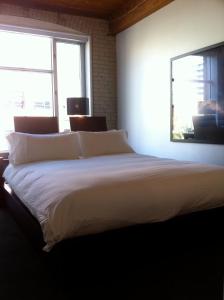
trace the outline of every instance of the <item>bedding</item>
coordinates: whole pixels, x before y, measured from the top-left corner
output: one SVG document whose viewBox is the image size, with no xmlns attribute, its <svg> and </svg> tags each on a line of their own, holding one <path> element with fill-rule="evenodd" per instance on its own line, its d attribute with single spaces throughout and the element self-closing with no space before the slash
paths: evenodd
<svg viewBox="0 0 224 300">
<path fill-rule="evenodd" d="M 189 213 L 194 211 L 224 206 L 224 167 L 165 159 L 133 153 L 101 156 L 77 160 L 65 160 L 37 162 L 20 165 L 9 165 L 4 173 L 5 179 L 20 199 L 40 223 L 46 245 L 44 250 L 48 251 L 61 240 L 78 236 L 96 233 L 137 224 L 164 221 L 177 215 Z"/>
<path fill-rule="evenodd" d="M 37 161 L 51 160 L 74 159 L 79 158 L 80 154 L 80 147 L 78 137 L 78 133 L 66 133 L 44 134 L 32 134 L 16 132 L 11 132 L 7 137 L 9 144 L 9 163 L 16 165 Z"/>
<path fill-rule="evenodd" d="M 81 151 L 81 153 L 83 157 L 87 157 L 105 155 L 115 154 L 122 153 L 129 153 L 134 152 L 133 150 L 128 143 L 127 136 L 125 130 L 109 130 L 111 131 L 94 132 L 90 132 L 82 131 L 78 132 Z"/>
</svg>

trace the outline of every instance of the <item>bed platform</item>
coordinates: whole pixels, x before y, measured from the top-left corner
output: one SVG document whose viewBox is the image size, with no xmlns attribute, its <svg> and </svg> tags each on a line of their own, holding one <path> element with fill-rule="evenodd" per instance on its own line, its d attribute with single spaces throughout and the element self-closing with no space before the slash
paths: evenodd
<svg viewBox="0 0 224 300">
<path fill-rule="evenodd" d="M 8 210 L 27 237 L 32 244 L 33 245 L 34 245 L 36 249 L 41 249 L 44 247 L 45 243 L 44 243 L 42 231 L 39 223 L 38 222 L 32 215 L 12 190 L 9 185 L 5 183 L 4 185 L 5 193 L 4 197 L 5 199 L 5 206 L 7 210 Z"/>
</svg>

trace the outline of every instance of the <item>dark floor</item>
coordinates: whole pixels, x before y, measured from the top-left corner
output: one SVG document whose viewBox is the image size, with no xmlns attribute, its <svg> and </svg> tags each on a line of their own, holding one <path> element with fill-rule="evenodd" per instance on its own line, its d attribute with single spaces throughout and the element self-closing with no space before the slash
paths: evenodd
<svg viewBox="0 0 224 300">
<path fill-rule="evenodd" d="M 137 249 L 141 251 L 125 250 L 119 260 L 113 258 L 113 253 L 99 255 L 94 257 L 89 246 L 82 253 L 78 251 L 59 257 L 42 256 L 32 247 L 9 214 L 4 210 L 0 209 L 0 300 L 23 299 L 127 299 L 135 299 L 198 300 L 219 300 L 223 299 L 224 255 L 224 247 L 217 245 L 205 247 L 191 247 L 176 249 L 167 252 L 165 248 L 160 250 L 158 255 L 150 250 Z"/>
</svg>

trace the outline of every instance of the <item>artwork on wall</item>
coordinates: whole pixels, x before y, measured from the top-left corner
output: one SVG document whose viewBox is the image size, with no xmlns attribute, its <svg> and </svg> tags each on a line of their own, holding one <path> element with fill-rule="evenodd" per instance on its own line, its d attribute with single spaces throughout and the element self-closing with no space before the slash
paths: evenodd
<svg viewBox="0 0 224 300">
<path fill-rule="evenodd" d="M 224 144 L 224 42 L 218 44 L 176 57 L 171 59 L 171 141 Z"/>
</svg>

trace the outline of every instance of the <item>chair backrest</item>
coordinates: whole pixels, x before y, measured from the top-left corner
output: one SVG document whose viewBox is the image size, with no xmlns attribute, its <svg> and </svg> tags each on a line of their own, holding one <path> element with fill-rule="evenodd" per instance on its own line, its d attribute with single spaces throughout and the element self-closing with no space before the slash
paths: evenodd
<svg viewBox="0 0 224 300">
<path fill-rule="evenodd" d="M 18 132 L 28 133 L 35 134 L 46 134 L 55 133 L 59 132 L 58 123 L 57 117 L 25 117 L 15 116 L 14 119 L 15 131 Z"/>
<path fill-rule="evenodd" d="M 86 116 L 84 117 L 70 117 L 70 125 L 71 131 L 107 131 L 106 117 L 102 116 Z"/>
</svg>

